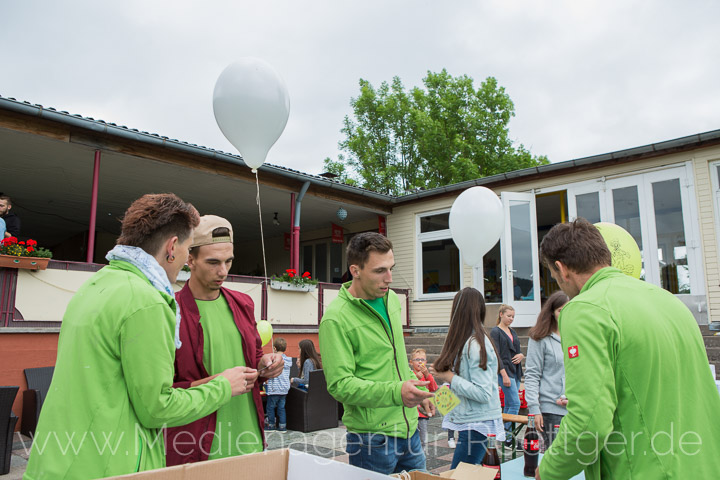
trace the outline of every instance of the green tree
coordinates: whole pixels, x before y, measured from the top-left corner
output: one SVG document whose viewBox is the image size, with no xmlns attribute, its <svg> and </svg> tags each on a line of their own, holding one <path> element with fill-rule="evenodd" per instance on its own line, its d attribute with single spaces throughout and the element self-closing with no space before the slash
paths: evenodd
<svg viewBox="0 0 720 480">
<path fill-rule="evenodd" d="M 423 80 L 424 88 L 415 87 L 407 93 L 399 77 L 394 77 L 391 85 L 384 81 L 377 90 L 366 80 L 360 79 L 360 96 L 351 100 L 353 118 L 345 116 L 342 131 L 346 138 L 338 145 L 347 155 L 339 155 L 337 162 L 327 157 L 324 162 L 326 170 L 339 175 L 341 180 L 352 182 L 368 189 L 393 195 L 399 195 L 420 189 L 427 189 L 510 171 L 549 163 L 545 156 L 532 156 L 521 143 L 517 148 L 509 138 L 508 123 L 514 115 L 514 104 L 494 77 L 488 77 L 477 90 L 469 76 L 451 77 L 444 68 L 440 73 L 429 72 Z"/>
</svg>

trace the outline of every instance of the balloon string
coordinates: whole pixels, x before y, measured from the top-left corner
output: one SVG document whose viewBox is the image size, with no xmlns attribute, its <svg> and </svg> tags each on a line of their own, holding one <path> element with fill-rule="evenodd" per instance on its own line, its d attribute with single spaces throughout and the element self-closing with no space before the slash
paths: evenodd
<svg viewBox="0 0 720 480">
<path fill-rule="evenodd" d="M 257 170 L 255 170 L 256 182 L 256 202 L 258 206 L 259 220 L 261 236 L 262 253 L 264 270 L 264 281 L 267 289 L 267 272 L 265 251 L 264 240 L 264 235 L 262 221 L 261 207 L 260 196 L 258 175 Z"/>
</svg>

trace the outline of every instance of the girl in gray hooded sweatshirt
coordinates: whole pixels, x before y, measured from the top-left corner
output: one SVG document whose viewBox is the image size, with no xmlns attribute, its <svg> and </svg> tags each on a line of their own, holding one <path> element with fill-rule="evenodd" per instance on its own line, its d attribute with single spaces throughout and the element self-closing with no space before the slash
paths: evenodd
<svg viewBox="0 0 720 480">
<path fill-rule="evenodd" d="M 554 425 L 559 424 L 567 410 L 565 406 L 567 402 L 564 398 L 565 386 L 565 376 L 562 351 L 558 325 L 558 320 L 561 308 L 570 300 L 562 290 L 552 294 L 546 301 L 542 308 L 535 326 L 528 332 L 530 336 L 527 353 L 525 378 L 526 400 L 528 405 L 529 413 L 535 415 L 535 424 L 543 437 L 542 451 L 546 450 L 553 441 L 552 433 Z"/>
</svg>

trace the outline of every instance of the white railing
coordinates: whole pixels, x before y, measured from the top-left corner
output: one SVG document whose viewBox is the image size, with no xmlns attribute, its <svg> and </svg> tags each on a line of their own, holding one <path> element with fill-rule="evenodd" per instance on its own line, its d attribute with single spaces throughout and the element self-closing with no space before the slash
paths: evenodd
<svg viewBox="0 0 720 480">
<path fill-rule="evenodd" d="M 25 270 L 3 269 L 2 295 L 5 303 L 0 321 L 0 327 L 20 327 L 24 326 L 41 327 L 58 327 L 69 302 L 81 285 L 104 265 L 57 261 L 52 261 L 47 269 L 38 271 Z M 254 302 L 256 319 L 266 319 L 275 325 L 285 327 L 317 327 L 325 309 L 336 297 L 340 288 L 340 284 L 320 283 L 314 291 L 302 292 L 268 289 L 261 277 L 252 277 L 231 275 L 223 286 L 247 294 Z M 409 327 L 408 316 L 408 291 L 397 289 L 403 308 L 402 312 L 404 325 Z M 185 282 L 180 281 L 175 284 L 176 290 L 180 290 Z"/>
</svg>

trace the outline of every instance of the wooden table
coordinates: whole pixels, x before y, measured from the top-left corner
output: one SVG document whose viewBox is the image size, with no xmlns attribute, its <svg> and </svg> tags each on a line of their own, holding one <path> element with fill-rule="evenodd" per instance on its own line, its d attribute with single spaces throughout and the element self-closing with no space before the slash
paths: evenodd
<svg viewBox="0 0 720 480">
<path fill-rule="evenodd" d="M 512 460 L 516 458 L 518 454 L 517 449 L 517 438 L 524 425 L 527 425 L 528 421 L 528 417 L 523 415 L 515 415 L 502 413 L 503 422 L 511 422 L 512 439 L 511 456 Z M 499 448 L 501 461 L 505 461 L 505 451 L 503 448 Z M 522 456 L 522 451 L 519 452 Z"/>
</svg>

